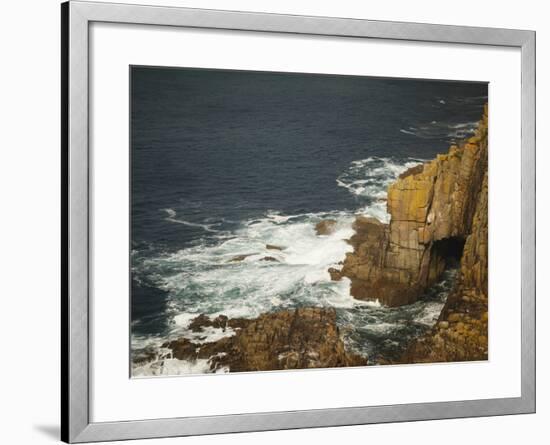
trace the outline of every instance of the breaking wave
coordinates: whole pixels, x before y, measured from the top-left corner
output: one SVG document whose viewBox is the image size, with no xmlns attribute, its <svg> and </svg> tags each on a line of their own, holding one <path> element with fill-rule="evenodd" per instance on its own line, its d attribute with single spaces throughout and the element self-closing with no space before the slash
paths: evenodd
<svg viewBox="0 0 550 445">
<path fill-rule="evenodd" d="M 427 124 L 421 124 L 417 126 L 410 126 L 400 130 L 401 133 L 417 137 L 423 139 L 429 139 L 438 140 L 442 139 L 452 143 L 470 136 L 474 134 L 477 128 L 478 122 L 469 122 L 454 124 L 443 122 L 433 121 Z"/>
<path fill-rule="evenodd" d="M 364 302 L 354 299 L 350 294 L 350 282 L 346 277 L 337 282 L 330 280 L 329 267 L 340 268 L 345 255 L 353 249 L 347 241 L 353 234 L 352 224 L 357 213 L 366 214 L 387 222 L 386 203 L 387 187 L 404 171 L 424 161 L 416 158 L 397 159 L 382 157 L 369 157 L 351 162 L 347 169 L 338 176 L 336 183 L 357 197 L 359 211 L 338 211 L 289 215 L 276 211 L 269 211 L 259 217 L 243 221 L 237 229 L 230 232 L 216 231 L 209 225 L 178 220 L 174 209 L 164 209 L 169 220 L 215 232 L 215 244 L 210 234 L 208 241 L 175 252 L 133 257 L 133 276 L 142 277 L 168 295 L 166 312 L 158 316 L 169 318 L 168 327 L 164 338 L 132 335 L 132 349 L 138 351 L 153 347 L 162 350 L 161 345 L 167 338 L 185 337 L 196 343 L 212 342 L 235 334 L 234 330 L 209 327 L 195 332 L 188 328 L 192 320 L 199 315 L 253 318 L 267 312 L 304 306 L 335 306 L 346 344 L 354 351 L 369 355 L 374 360 L 378 353 L 388 355 L 400 349 L 409 338 L 434 323 L 442 308 L 449 286 L 436 290 L 435 295 L 403 308 L 386 308 L 375 302 Z M 150 364 L 135 366 L 133 374 L 137 376 L 208 372 L 207 360 L 189 364 L 181 363 L 159 352 L 159 357 Z M 315 230 L 316 223 L 329 218 L 336 221 L 336 229 L 328 235 L 318 235 Z"/>
<path fill-rule="evenodd" d="M 359 199 L 361 208 L 359 212 L 376 218 L 384 222 L 389 222 L 389 215 L 386 210 L 387 187 L 397 179 L 399 175 L 403 173 L 410 168 L 420 164 L 425 161 L 421 159 L 413 158 L 406 158 L 402 160 L 386 157 L 369 157 L 365 159 L 353 161 L 347 170 L 340 175 L 336 181 L 339 186 L 345 188 Z"/>
<path fill-rule="evenodd" d="M 176 219 L 177 213 L 174 209 L 170 208 L 162 209 L 168 216 L 164 219 L 167 221 L 188 226 L 189 227 L 199 228 L 204 230 L 208 232 L 215 232 L 218 230 L 212 229 L 212 225 L 206 224 L 195 223 L 180 219 Z"/>
</svg>

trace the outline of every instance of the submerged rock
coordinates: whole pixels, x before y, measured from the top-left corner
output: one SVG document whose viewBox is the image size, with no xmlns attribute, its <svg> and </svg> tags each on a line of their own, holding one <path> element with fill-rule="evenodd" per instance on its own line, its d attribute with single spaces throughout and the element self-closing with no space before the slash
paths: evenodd
<svg viewBox="0 0 550 445">
<path fill-rule="evenodd" d="M 142 365 L 153 361 L 157 359 L 158 355 L 158 351 L 156 347 L 152 346 L 147 346 L 141 349 L 132 351 L 132 365 L 137 366 Z"/>
<path fill-rule="evenodd" d="M 189 340 L 184 338 L 180 338 L 180 339 L 167 342 L 162 345 L 163 348 L 169 348 L 172 352 L 172 356 L 177 359 L 182 360 L 196 359 L 198 349 L 197 345 L 193 343 Z"/>
<path fill-rule="evenodd" d="M 478 287 L 486 289 L 486 262 L 481 258 L 486 257 L 487 243 L 483 239 L 476 247 L 467 242 L 467 238 L 476 230 L 486 232 L 476 220 L 476 208 L 488 192 L 484 183 L 488 162 L 488 132 L 487 107 L 473 137 L 458 146 L 451 146 L 447 154 L 438 155 L 433 161 L 411 168 L 401 175 L 388 189 L 387 211 L 391 216 L 390 224 L 383 224 L 375 219 L 358 216 L 354 224 L 355 234 L 349 241 L 355 250 L 347 255 L 340 275 L 351 278 L 351 294 L 358 299 L 378 300 L 383 304 L 394 306 L 413 303 L 426 289 L 437 281 L 447 266 L 465 256 L 473 259 L 461 268 L 461 274 L 468 276 Z"/>
<path fill-rule="evenodd" d="M 275 245 L 270 244 L 266 244 L 266 249 L 271 250 L 277 250 L 282 251 L 283 249 L 282 247 Z"/>
<path fill-rule="evenodd" d="M 226 337 L 217 341 L 200 345 L 194 344 L 184 337 L 168 343 L 164 346 L 173 350 L 174 357 L 187 360 L 194 360 L 198 358 L 206 358 L 210 360 L 211 369 L 228 368 L 231 372 L 334 367 L 353 366 L 362 366 L 367 364 L 367 358 L 346 351 L 336 323 L 336 311 L 331 308 L 302 308 L 294 310 L 288 310 L 264 314 L 257 318 L 244 323 L 240 320 L 241 329 L 232 337 Z M 232 326 L 232 320 L 228 320 L 227 324 Z"/>
<path fill-rule="evenodd" d="M 200 314 L 200 315 L 193 319 L 189 325 L 189 329 L 194 332 L 198 332 L 202 330 L 204 326 L 209 326 L 211 325 L 211 321 L 209 317 L 208 316 L 204 314 Z"/>
<path fill-rule="evenodd" d="M 274 257 L 270 256 L 266 256 L 262 258 L 261 257 L 260 261 L 277 262 L 279 262 L 279 260 Z"/>
<path fill-rule="evenodd" d="M 228 317 L 224 315 L 220 315 L 213 319 L 204 314 L 200 314 L 200 315 L 193 319 L 189 325 L 189 329 L 194 332 L 198 332 L 202 331 L 205 327 L 209 327 L 220 328 L 225 330 L 228 321 Z"/>
<path fill-rule="evenodd" d="M 255 253 L 251 253 L 247 254 L 243 254 L 237 255 L 230 259 L 229 262 L 240 262 L 247 258 L 253 255 L 255 255 Z"/>
<path fill-rule="evenodd" d="M 328 271 L 332 281 L 338 281 L 343 277 L 341 272 L 342 271 L 332 267 L 328 269 Z"/>
<path fill-rule="evenodd" d="M 315 229 L 317 235 L 328 235 L 334 232 L 337 224 L 337 221 L 332 219 L 325 219 L 316 224 Z"/>
</svg>

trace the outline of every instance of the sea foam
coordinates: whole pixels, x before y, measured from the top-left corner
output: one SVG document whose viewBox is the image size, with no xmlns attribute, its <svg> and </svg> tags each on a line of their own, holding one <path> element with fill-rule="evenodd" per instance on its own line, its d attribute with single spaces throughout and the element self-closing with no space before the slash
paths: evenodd
<svg viewBox="0 0 550 445">
<path fill-rule="evenodd" d="M 136 266 L 136 271 L 167 293 L 168 336 L 172 338 L 185 337 L 198 344 L 215 341 L 236 334 L 235 330 L 209 327 L 193 332 L 189 327 L 192 320 L 200 314 L 205 314 L 212 318 L 222 314 L 231 318 L 254 318 L 264 313 L 305 306 L 325 306 L 337 308 L 339 324 L 343 327 L 345 341 L 354 351 L 371 354 L 376 351 L 371 342 L 372 337 L 387 336 L 390 343 L 405 335 L 412 335 L 398 319 L 404 317 L 419 326 L 433 324 L 444 301 L 444 296 L 425 302 L 419 302 L 406 308 L 384 308 L 376 301 L 358 301 L 350 295 L 350 280 L 331 281 L 328 269 L 332 267 L 339 269 L 347 253 L 352 251 L 352 247 L 347 241 L 354 233 L 352 225 L 357 213 L 366 214 L 387 222 L 386 201 L 387 188 L 402 172 L 424 161 L 416 158 L 397 159 L 380 157 L 371 157 L 355 161 L 337 178 L 337 183 L 358 198 L 359 211 L 338 211 L 287 215 L 276 211 L 268 211 L 264 216 L 245 221 L 227 237 L 219 238 L 217 242 L 200 244 L 171 253 L 148 258 Z M 181 362 L 166 356 L 152 363 L 134 368 L 134 375 L 175 375 L 210 371 L 207 361 Z M 317 235 L 314 225 L 325 219 L 336 220 L 335 230 L 327 235 Z M 133 337 L 132 344 L 136 349 L 151 345 L 160 346 L 161 339 Z M 177 213 L 171 209 L 165 209 L 168 218 L 176 219 Z M 354 326 L 353 330 L 346 330 L 344 326 Z"/>
</svg>

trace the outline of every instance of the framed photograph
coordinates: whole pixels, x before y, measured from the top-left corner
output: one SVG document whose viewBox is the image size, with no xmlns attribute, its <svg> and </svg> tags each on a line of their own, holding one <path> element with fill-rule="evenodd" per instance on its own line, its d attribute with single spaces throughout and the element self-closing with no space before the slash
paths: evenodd
<svg viewBox="0 0 550 445">
<path fill-rule="evenodd" d="M 70 443 L 527 413 L 535 412 L 535 33 L 530 31 L 67 1 L 62 6 L 62 172 L 63 231 L 62 322 L 62 439 Z"/>
</svg>

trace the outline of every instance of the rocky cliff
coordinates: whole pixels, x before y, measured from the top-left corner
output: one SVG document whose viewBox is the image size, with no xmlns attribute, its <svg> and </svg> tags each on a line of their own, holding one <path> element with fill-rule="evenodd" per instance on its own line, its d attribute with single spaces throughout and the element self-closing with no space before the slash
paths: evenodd
<svg viewBox="0 0 550 445">
<path fill-rule="evenodd" d="M 439 155 L 433 161 L 411 168 L 388 188 L 387 212 L 391 215 L 390 224 L 383 224 L 375 219 L 358 216 L 354 224 L 355 234 L 350 241 L 354 248 L 352 253 L 347 254 L 341 271 L 331 271 L 332 279 L 340 279 L 343 275 L 351 279 L 351 293 L 355 298 L 378 300 L 385 305 L 394 306 L 413 303 L 431 285 L 439 279 L 445 268 L 461 260 L 461 286 L 477 289 L 487 294 L 487 180 L 488 158 L 488 116 L 486 107 L 474 136 L 459 144 L 451 146 L 448 153 Z"/>
<path fill-rule="evenodd" d="M 164 344 L 163 347 L 170 349 L 174 358 L 191 361 L 202 358 L 208 359 L 212 371 L 222 368 L 228 368 L 232 372 L 333 367 L 360 366 L 368 364 L 366 358 L 347 352 L 336 325 L 336 311 L 332 308 L 302 308 L 294 310 L 287 310 L 264 314 L 254 320 L 238 319 L 228 319 L 222 316 L 212 320 L 205 316 L 200 316 L 193 320 L 191 328 L 198 331 L 207 326 L 235 328 L 236 334 L 210 343 L 196 344 L 185 338 L 181 338 Z"/>
<path fill-rule="evenodd" d="M 332 279 L 351 278 L 351 294 L 358 299 L 376 299 L 390 307 L 412 303 L 430 286 L 436 282 L 448 266 L 459 267 L 457 282 L 433 328 L 410 344 L 400 360 L 391 363 L 413 363 L 447 361 L 484 360 L 488 356 L 488 117 L 486 107 L 474 136 L 450 149 L 432 161 L 411 168 L 388 188 L 387 210 L 391 217 L 389 225 L 372 218 L 358 215 L 353 224 L 355 233 L 349 241 L 354 251 L 347 254 L 341 270 L 329 269 Z M 197 316 L 188 326 L 191 331 L 199 333 L 208 327 L 224 330 L 230 328 L 236 333 L 213 342 L 195 342 L 183 337 L 162 344 L 171 357 L 192 362 L 201 359 L 207 359 L 211 370 L 228 369 L 232 372 L 354 366 L 368 365 L 367 358 L 346 351 L 336 323 L 336 311 L 332 308 L 302 308 L 263 314 L 255 319 L 229 319 L 222 315 L 212 319 L 204 315 Z M 326 235 L 332 232 L 337 222 L 326 219 L 314 228 L 319 235 Z M 134 364 L 150 361 L 159 355 L 154 350 L 134 357 Z M 238 255 L 230 261 L 241 261 L 248 255 Z M 280 250 L 278 246 L 268 245 L 267 249 Z"/>
<path fill-rule="evenodd" d="M 412 363 L 486 360 L 488 356 L 488 175 L 486 170 L 472 223 L 471 233 L 466 240 L 460 266 L 460 273 L 456 287 L 448 298 L 437 323 L 430 332 L 413 342 L 409 347 L 400 362 Z"/>
</svg>

